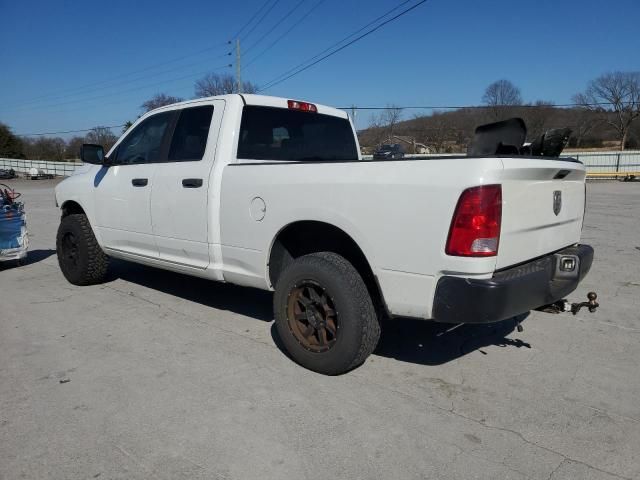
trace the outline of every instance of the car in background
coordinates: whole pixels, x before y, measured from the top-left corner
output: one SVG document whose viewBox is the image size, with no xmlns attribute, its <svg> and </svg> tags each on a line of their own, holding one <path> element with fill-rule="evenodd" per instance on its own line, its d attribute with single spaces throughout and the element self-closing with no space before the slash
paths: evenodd
<svg viewBox="0 0 640 480">
<path fill-rule="evenodd" d="M 15 170 L 11 169 L 0 169 L 0 179 L 12 179 L 16 178 L 16 175 Z"/>
<path fill-rule="evenodd" d="M 386 159 L 402 159 L 405 153 L 401 145 L 397 144 L 383 144 L 375 151 L 373 155 L 373 159 L 381 160 Z"/>
</svg>

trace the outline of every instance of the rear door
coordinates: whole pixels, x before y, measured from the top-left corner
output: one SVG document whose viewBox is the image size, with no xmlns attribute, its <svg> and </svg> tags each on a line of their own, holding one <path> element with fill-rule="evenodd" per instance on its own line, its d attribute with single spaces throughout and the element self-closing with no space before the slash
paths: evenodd
<svg viewBox="0 0 640 480">
<path fill-rule="evenodd" d="M 215 157 L 215 152 L 224 106 L 224 100 L 214 100 L 196 104 L 179 110 L 177 120 L 172 135 L 166 163 L 158 164 L 155 174 L 151 202 L 152 229 L 161 259 L 176 264 L 203 269 L 209 265 L 209 225 L 218 219 L 212 217 L 214 209 L 210 208 L 210 202 L 218 193 L 210 189 L 210 175 Z"/>
<path fill-rule="evenodd" d="M 498 269 L 524 262 L 579 242 L 581 233 L 585 204 L 585 168 L 581 163 L 573 161 L 523 158 L 503 158 L 502 196 L 503 200 L 501 231 L 497 262 Z"/>
<path fill-rule="evenodd" d="M 145 119 L 132 130 L 119 144 L 116 150 L 111 154 L 112 158 L 109 166 L 103 166 L 94 179 L 96 223 L 106 247 L 118 251 L 157 259 L 159 254 L 152 231 L 150 203 L 156 167 L 164 158 L 167 138 L 173 119 L 173 112 L 161 112 Z"/>
</svg>

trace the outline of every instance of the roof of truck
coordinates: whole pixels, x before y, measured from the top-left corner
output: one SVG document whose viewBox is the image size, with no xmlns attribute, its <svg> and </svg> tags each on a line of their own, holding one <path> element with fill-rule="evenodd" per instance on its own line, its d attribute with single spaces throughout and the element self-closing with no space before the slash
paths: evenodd
<svg viewBox="0 0 640 480">
<path fill-rule="evenodd" d="M 346 112 L 329 106 L 323 105 L 307 100 L 296 98 L 289 98 L 270 96 L 251 94 L 242 94 L 246 105 L 250 105 L 267 106 L 283 108 L 288 108 L 287 100 L 295 100 L 301 102 L 311 103 L 317 107 L 319 113 L 335 116 L 346 119 L 348 116 Z"/>
<path fill-rule="evenodd" d="M 318 113 L 323 114 L 330 115 L 346 119 L 348 116 L 346 112 L 329 106 L 319 104 L 302 99 L 296 98 L 290 98 L 251 94 L 228 94 L 223 95 L 199 98 L 185 101 L 163 106 L 145 113 L 144 117 L 151 113 L 165 109 L 170 110 L 178 107 L 209 100 L 229 100 L 233 98 L 241 97 L 245 105 L 266 106 L 281 108 L 288 108 L 288 100 L 295 100 L 301 102 L 311 103 L 317 107 Z"/>
</svg>

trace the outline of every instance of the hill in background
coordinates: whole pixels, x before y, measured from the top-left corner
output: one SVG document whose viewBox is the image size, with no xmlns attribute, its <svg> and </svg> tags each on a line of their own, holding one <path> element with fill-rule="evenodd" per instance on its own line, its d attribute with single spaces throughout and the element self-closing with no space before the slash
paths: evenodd
<svg viewBox="0 0 640 480">
<path fill-rule="evenodd" d="M 465 153 L 477 126 L 514 117 L 520 117 L 525 121 L 527 128 L 527 141 L 531 141 L 549 129 L 569 127 L 572 131 L 568 147 L 583 149 L 601 148 L 616 149 L 620 147 L 615 130 L 602 119 L 602 114 L 585 108 L 560 108 L 547 105 L 543 102 L 534 105 L 502 107 L 498 109 L 490 107 L 482 108 L 464 108 L 448 111 L 435 111 L 429 115 L 417 115 L 407 120 L 398 120 L 405 112 L 400 109 L 389 109 L 374 118 L 370 127 L 358 132 L 359 141 L 364 153 L 370 153 L 381 143 L 401 143 L 407 153 Z M 625 148 L 640 148 L 640 122 L 636 122 L 627 139 Z"/>
</svg>

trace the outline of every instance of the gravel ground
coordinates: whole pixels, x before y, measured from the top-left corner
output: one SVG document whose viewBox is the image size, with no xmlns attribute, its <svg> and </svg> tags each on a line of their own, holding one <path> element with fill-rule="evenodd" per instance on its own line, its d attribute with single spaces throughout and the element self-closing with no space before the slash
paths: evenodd
<svg viewBox="0 0 640 480">
<path fill-rule="evenodd" d="M 0 267 L 0 479 L 297 479 L 349 478 L 354 479 L 589 479 L 640 478 L 640 313 L 640 183 L 590 183 L 583 239 L 597 250 L 593 270 L 571 298 L 583 300 L 589 290 L 597 290 L 602 306 L 597 314 L 555 315 L 533 312 L 523 321 L 524 332 L 517 333 L 513 319 L 488 326 L 463 326 L 447 332 L 447 326 L 412 320 L 388 321 L 379 350 L 359 369 L 339 377 L 326 377 L 304 370 L 288 359 L 274 341 L 270 293 L 211 282 L 115 261 L 107 284 L 82 288 L 69 285 L 58 270 L 54 236 L 60 218 L 53 201 L 54 181 L 13 181 L 13 185 L 24 194 L 31 236 L 30 261 L 23 267 Z"/>
</svg>

